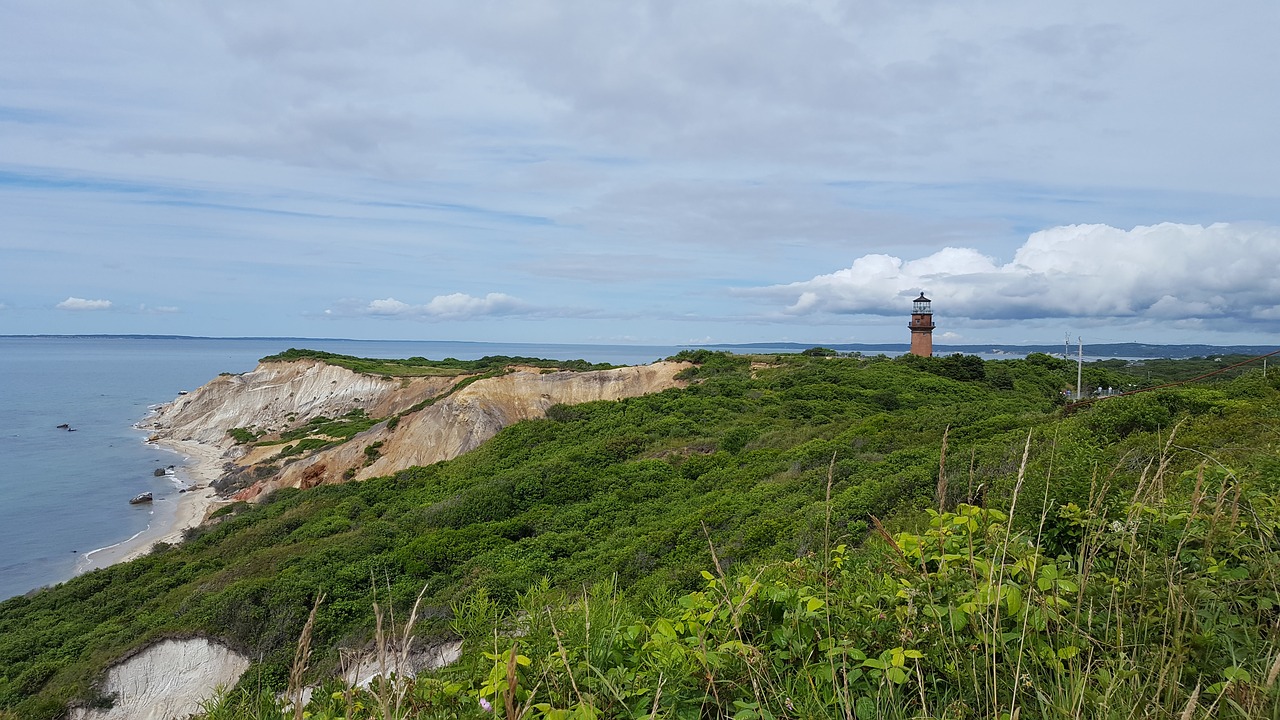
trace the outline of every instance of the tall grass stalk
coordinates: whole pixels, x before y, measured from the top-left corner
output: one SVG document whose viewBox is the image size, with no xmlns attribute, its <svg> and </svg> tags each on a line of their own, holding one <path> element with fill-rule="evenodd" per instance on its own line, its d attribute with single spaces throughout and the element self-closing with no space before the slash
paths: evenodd
<svg viewBox="0 0 1280 720">
<path fill-rule="evenodd" d="M 291 700 L 294 710 L 294 720 L 303 720 L 304 706 L 303 698 L 304 686 L 303 679 L 310 659 L 312 635 L 317 612 L 326 595 L 322 592 L 317 594 L 300 635 L 290 672 L 287 695 Z"/>
</svg>

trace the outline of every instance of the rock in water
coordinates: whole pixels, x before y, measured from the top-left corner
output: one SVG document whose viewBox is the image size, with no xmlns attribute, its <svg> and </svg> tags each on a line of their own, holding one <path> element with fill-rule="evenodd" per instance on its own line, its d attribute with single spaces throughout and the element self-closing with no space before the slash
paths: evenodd
<svg viewBox="0 0 1280 720">
<path fill-rule="evenodd" d="M 134 497 L 130 500 L 130 504 L 140 504 L 153 502 L 153 492 L 145 492 Z"/>
</svg>

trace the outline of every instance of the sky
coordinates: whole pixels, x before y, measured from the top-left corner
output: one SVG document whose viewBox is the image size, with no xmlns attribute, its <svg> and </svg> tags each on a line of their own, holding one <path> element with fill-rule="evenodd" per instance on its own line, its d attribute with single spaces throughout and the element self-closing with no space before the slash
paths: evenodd
<svg viewBox="0 0 1280 720">
<path fill-rule="evenodd" d="M 572 343 L 906 342 L 910 301 L 923 291 L 934 301 L 936 343 L 1057 343 L 1068 334 L 1088 342 L 1280 344 L 1280 42 L 1280 4 L 1273 0 L 1049 2 L 1021 0 L 482 0 L 209 2 L 0 0 L 0 334 L 126 333 Z"/>
</svg>

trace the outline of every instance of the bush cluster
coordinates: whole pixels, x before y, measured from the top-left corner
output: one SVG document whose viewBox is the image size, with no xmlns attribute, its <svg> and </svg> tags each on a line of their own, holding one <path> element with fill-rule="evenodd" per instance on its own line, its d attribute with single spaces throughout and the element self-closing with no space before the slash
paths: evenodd
<svg viewBox="0 0 1280 720">
<path fill-rule="evenodd" d="M 0 604 L 0 712 L 33 719 L 56 717 L 68 701 L 89 703 L 109 662 L 160 637 L 198 633 L 219 638 L 255 658 L 242 688 L 283 689 L 312 600 L 326 594 L 312 627 L 311 677 L 326 677 L 338 664 L 338 650 L 371 643 L 373 590 L 403 618 L 424 586 L 419 633 L 428 637 L 481 626 L 463 610 L 478 597 L 515 623 L 541 587 L 557 623 L 568 623 L 582 597 L 599 597 L 641 631 L 617 646 L 650 664 L 642 666 L 594 651 L 563 637 L 572 669 L 557 682 L 582 688 L 597 669 L 628 694 L 607 707 L 636 709 L 661 684 L 687 709 L 720 694 L 719 713 L 781 717 L 778 702 L 818 702 L 794 683 L 818 682 L 810 657 L 840 657 L 842 703 L 890 697 L 904 713 L 942 713 L 944 689 L 962 670 L 980 678 L 954 708 L 1009 711 L 1013 690 L 1005 638 L 1015 617 L 1036 684 L 1074 663 L 1088 665 L 1075 680 L 1093 682 L 1103 669 L 1125 683 L 1165 656 L 1164 705 L 1220 683 L 1217 710 L 1267 697 L 1258 664 L 1276 657 L 1274 607 L 1264 608 L 1265 557 L 1277 549 L 1266 519 L 1280 473 L 1268 419 L 1277 416 L 1276 378 L 1254 373 L 1216 384 L 1106 400 L 1063 418 L 1060 391 L 1074 381 L 1074 369 L 1032 359 L 985 363 L 984 379 L 944 377 L 905 359 L 691 354 L 690 387 L 639 398 L 556 408 L 547 419 L 519 423 L 462 458 L 358 483 L 276 492 L 257 505 L 239 505 L 177 546 Z M 511 645 L 481 647 L 473 640 L 464 663 L 421 698 L 471 713 L 488 674 Z M 589 712 L 576 695 L 553 694 L 546 668 L 556 656 L 520 651 L 532 664 L 519 683 L 550 711 Z M 690 671 L 690 638 L 716 638 L 720 669 Z M 1000 590 L 979 598 L 978 561 L 1000 550 Z M 1138 639 L 1169 651 L 1124 667 L 1116 654 Z M 738 611 L 739 577 L 782 583 L 775 598 L 757 590 Z M 976 642 L 995 664 L 948 667 L 947 658 Z M 896 536 L 901 558 L 869 535 L 875 516 Z M 659 621 L 687 623 L 657 653 Z M 693 609 L 715 616 L 701 626 L 679 618 Z M 593 685 L 590 706 L 604 709 L 608 690 Z M 766 679 L 794 695 L 765 693 L 752 685 Z M 710 607 L 670 605 L 699 592 Z M 1189 599 L 1150 605 L 1157 590 Z M 830 618 L 839 633 L 807 634 Z M 1038 583 L 1050 565 L 1057 574 L 1046 591 Z M 580 597 L 581 589 L 602 582 L 610 590 Z M 627 677 L 658 667 L 643 683 Z M 1151 420 L 1150 401 L 1168 413 Z M 975 554 L 954 552 L 973 540 Z"/>
</svg>

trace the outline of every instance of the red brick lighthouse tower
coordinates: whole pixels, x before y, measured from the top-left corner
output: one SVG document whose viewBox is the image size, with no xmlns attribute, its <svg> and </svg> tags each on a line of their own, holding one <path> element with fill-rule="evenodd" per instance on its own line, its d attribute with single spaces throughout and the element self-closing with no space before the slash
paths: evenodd
<svg viewBox="0 0 1280 720">
<path fill-rule="evenodd" d="M 925 357 L 932 357 L 932 333 L 935 327 L 931 306 L 931 302 L 922 292 L 919 297 L 914 300 L 909 327 L 911 331 L 910 354 Z"/>
</svg>

